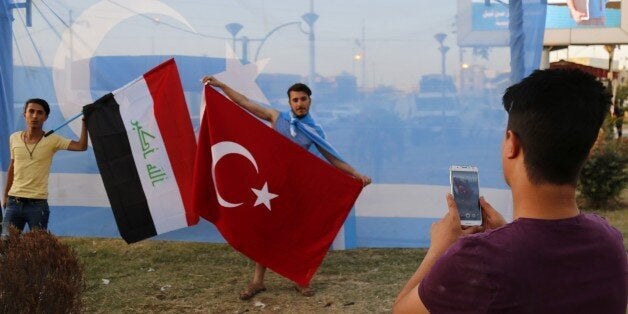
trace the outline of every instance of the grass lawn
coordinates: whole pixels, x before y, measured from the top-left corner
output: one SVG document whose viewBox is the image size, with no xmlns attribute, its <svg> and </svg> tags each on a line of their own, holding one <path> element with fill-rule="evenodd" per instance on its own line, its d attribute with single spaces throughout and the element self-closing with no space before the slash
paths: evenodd
<svg viewBox="0 0 628 314">
<path fill-rule="evenodd" d="M 219 244 L 149 241 L 128 245 L 120 240 L 66 238 L 62 240 L 74 248 L 85 266 L 86 289 L 84 295 L 87 312 L 107 313 L 116 312 L 193 312 L 240 313 L 248 311 L 275 311 L 295 313 L 328 312 L 390 312 L 392 302 L 398 291 L 418 265 L 426 251 L 415 249 L 364 249 L 330 252 L 312 282 L 312 286 L 317 292 L 314 297 L 304 298 L 294 291 L 291 282 L 271 272 L 267 273 L 266 284 L 268 290 L 249 301 L 240 301 L 237 294 L 251 279 L 254 264 L 228 246 Z M 103 279 L 109 280 L 105 285 Z"/>
<path fill-rule="evenodd" d="M 252 311 L 301 313 L 324 312 L 345 313 L 390 312 L 392 303 L 401 287 L 415 270 L 426 252 L 422 249 L 361 249 L 329 252 L 311 285 L 317 292 L 314 297 L 306 298 L 295 292 L 291 282 L 269 271 L 266 280 L 267 291 L 248 301 L 239 301 L 238 294 L 251 279 L 254 264 L 227 245 L 219 244 L 154 241 L 144 241 L 130 245 L 118 239 L 62 238 L 63 242 L 74 248 L 85 267 L 86 288 L 84 294 L 86 312 L 95 313 L 130 312 L 176 313 L 185 312 L 239 313 Z M 623 203 L 619 210 L 599 212 L 623 233 L 625 246 L 628 233 L 628 211 Z"/>
</svg>

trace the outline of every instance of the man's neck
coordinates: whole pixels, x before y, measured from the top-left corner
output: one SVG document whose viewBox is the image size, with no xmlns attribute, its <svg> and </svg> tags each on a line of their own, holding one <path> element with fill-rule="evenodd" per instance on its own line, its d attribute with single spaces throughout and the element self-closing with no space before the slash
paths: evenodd
<svg viewBox="0 0 628 314">
<path fill-rule="evenodd" d="M 290 114 L 294 117 L 300 120 L 307 116 L 309 113 L 304 114 L 306 115 L 299 116 L 295 113 L 293 112 L 295 111 L 290 110 Z"/>
<path fill-rule="evenodd" d="M 513 192 L 514 219 L 521 218 L 552 219 L 563 219 L 577 216 L 580 212 L 576 203 L 575 192 L 575 187 L 568 185 L 559 185 L 545 184 L 539 185 L 527 184 L 522 187 L 517 188 L 513 188 Z"/>
<path fill-rule="evenodd" d="M 24 133 L 24 135 L 25 139 L 29 141 L 36 140 L 43 136 L 43 132 L 42 128 L 32 128 L 28 127 Z"/>
</svg>

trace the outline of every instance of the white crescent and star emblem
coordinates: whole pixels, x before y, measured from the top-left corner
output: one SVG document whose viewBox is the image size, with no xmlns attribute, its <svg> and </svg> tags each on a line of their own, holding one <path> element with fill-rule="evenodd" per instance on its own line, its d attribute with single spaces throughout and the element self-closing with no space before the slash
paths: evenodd
<svg viewBox="0 0 628 314">
<path fill-rule="evenodd" d="M 243 146 L 237 143 L 229 141 L 222 141 L 211 146 L 212 162 L 212 178 L 216 192 L 218 202 L 221 206 L 230 208 L 237 207 L 244 203 L 231 203 L 222 198 L 218 190 L 215 178 L 215 169 L 216 165 L 220 160 L 223 157 L 229 154 L 235 154 L 240 155 L 248 159 L 255 168 L 256 172 L 259 173 L 258 167 L 255 159 L 251 153 Z M 270 212 L 271 206 L 270 201 L 279 196 L 276 194 L 270 193 L 268 189 L 268 184 L 266 181 L 261 189 L 250 188 L 257 197 L 253 207 L 264 204 Z"/>
<path fill-rule="evenodd" d="M 111 31 L 121 23 L 136 16 L 146 16 L 154 14 L 159 14 L 171 17 L 183 24 L 189 29 L 196 32 L 190 23 L 178 12 L 171 7 L 159 1 L 147 0 L 125 1 L 123 6 L 112 1 L 99 1 L 82 12 L 77 18 L 63 33 L 53 61 L 52 70 L 52 79 L 56 97 L 62 114 L 66 119 L 76 114 L 86 104 L 93 102 L 91 94 L 91 78 L 90 62 L 91 58 L 97 55 L 97 49 Z M 69 125 L 76 135 L 81 134 L 81 127 L 80 118 Z M 107 17 L 103 19 L 103 12 L 107 12 Z M 72 43 L 68 48 L 68 42 Z"/>
</svg>

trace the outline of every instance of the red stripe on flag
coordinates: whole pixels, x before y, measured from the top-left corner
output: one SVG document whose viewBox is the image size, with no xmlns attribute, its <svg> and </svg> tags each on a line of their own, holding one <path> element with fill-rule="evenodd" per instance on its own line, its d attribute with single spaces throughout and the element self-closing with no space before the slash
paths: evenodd
<svg viewBox="0 0 628 314">
<path fill-rule="evenodd" d="M 195 137 L 176 64 L 174 59 L 170 59 L 146 73 L 144 77 L 154 103 L 153 111 L 171 164 L 185 209 L 188 226 L 198 223 L 199 217 L 192 209 L 192 188 L 193 170 L 196 148 Z"/>
</svg>

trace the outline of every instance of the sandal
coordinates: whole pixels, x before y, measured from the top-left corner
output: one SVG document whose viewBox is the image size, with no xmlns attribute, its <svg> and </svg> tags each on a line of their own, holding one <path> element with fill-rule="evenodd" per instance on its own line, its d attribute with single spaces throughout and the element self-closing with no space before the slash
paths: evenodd
<svg viewBox="0 0 628 314">
<path fill-rule="evenodd" d="M 241 292 L 239 296 L 241 300 L 248 300 L 255 296 L 256 295 L 261 292 L 266 291 L 265 285 L 261 284 L 256 284 L 250 283 L 245 290 Z"/>
<path fill-rule="evenodd" d="M 294 289 L 302 295 L 306 297 L 311 297 L 315 295 L 315 291 L 312 289 L 308 287 L 304 287 L 296 285 L 295 284 Z"/>
</svg>

